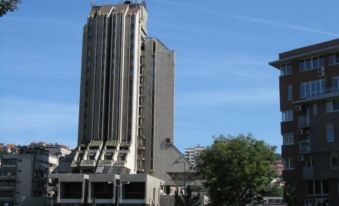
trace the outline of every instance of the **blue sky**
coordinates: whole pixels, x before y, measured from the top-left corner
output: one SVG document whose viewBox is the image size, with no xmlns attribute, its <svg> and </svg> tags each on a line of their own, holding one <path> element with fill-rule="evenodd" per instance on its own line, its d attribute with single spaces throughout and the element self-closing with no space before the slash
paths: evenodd
<svg viewBox="0 0 339 206">
<path fill-rule="evenodd" d="M 208 1 L 166 0 L 148 0 L 149 22 L 149 35 L 157 37 L 176 52 L 175 143 L 180 150 L 190 146 L 212 144 L 212 135 L 246 133 L 250 132 L 256 137 L 274 145 L 281 145 L 278 82 L 279 72 L 266 64 L 277 58 L 278 53 L 295 48 L 339 37 L 338 14 L 339 2 L 336 0 L 328 0 L 319 5 L 320 1 L 310 0 L 270 0 L 214 0 Z M 82 28 L 90 8 L 90 1 L 80 0 L 22 0 L 19 10 L 0 18 L 0 142 L 22 144 L 27 144 L 33 141 L 56 142 L 76 147 L 77 135 Z M 97 1 L 96 4 L 115 3 L 119 1 Z"/>
</svg>

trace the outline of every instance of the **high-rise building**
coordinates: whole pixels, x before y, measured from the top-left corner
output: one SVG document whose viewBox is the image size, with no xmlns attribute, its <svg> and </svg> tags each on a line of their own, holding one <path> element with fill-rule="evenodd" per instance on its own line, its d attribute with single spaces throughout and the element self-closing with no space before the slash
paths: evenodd
<svg viewBox="0 0 339 206">
<path fill-rule="evenodd" d="M 207 148 L 205 147 L 203 147 L 199 145 L 198 146 L 190 148 L 185 148 L 185 157 L 190 163 L 194 168 L 196 165 L 196 161 L 198 157 L 201 153 L 203 151 Z"/>
<path fill-rule="evenodd" d="M 339 112 L 339 39 L 325 42 L 289 51 L 279 54 L 279 59 L 269 64 L 280 70 L 281 74 L 279 79 L 280 89 L 280 109 L 282 113 L 281 131 L 283 140 L 282 151 L 282 157 L 284 161 L 283 179 L 286 183 L 286 190 L 293 194 L 290 199 L 296 194 L 296 205 L 339 205 Z"/>
<path fill-rule="evenodd" d="M 162 42 L 155 38 L 147 37 L 147 12 L 143 3 L 132 3 L 127 0 L 124 4 L 101 6 L 93 6 L 84 29 L 80 107 L 78 141 L 79 145 L 72 166 L 76 170 L 101 170 L 105 167 L 113 167 L 117 172 L 130 173 L 156 172 L 157 159 L 154 155 L 160 148 L 172 147 L 173 137 L 174 67 L 174 53 L 165 46 Z"/>
<path fill-rule="evenodd" d="M 178 176 L 187 178 L 187 174 L 190 170 L 190 165 L 185 159 L 178 161 L 183 156 L 173 144 L 174 82 L 174 65 L 175 57 L 174 52 L 168 49 L 159 39 L 147 36 L 147 14 L 145 3 L 136 1 L 126 1 L 121 4 L 97 6 L 93 6 L 83 31 L 83 45 L 79 121 L 78 145 L 71 155 L 62 159 L 55 175 L 57 191 L 57 204 L 82 204 L 93 203 L 118 204 L 157 205 L 160 199 L 159 195 L 164 193 L 165 189 L 177 185 Z"/>
</svg>

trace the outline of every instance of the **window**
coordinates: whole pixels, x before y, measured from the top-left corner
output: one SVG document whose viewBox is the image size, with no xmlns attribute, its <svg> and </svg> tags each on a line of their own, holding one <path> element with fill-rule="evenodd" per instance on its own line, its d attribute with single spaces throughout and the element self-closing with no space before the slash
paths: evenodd
<svg viewBox="0 0 339 206">
<path fill-rule="evenodd" d="M 281 76 L 284 76 L 292 74 L 292 69 L 291 64 L 285 64 L 280 66 Z"/>
<path fill-rule="evenodd" d="M 320 79 L 320 80 L 311 81 L 300 84 L 300 98 L 305 98 L 321 94 L 325 92 L 325 81 L 324 79 Z"/>
<path fill-rule="evenodd" d="M 309 180 L 307 183 L 307 190 L 309 195 L 316 195 L 323 194 L 327 194 L 329 193 L 329 189 L 328 180 Z"/>
<path fill-rule="evenodd" d="M 339 111 L 339 100 L 337 99 L 335 100 L 334 100 L 326 102 L 326 112 L 328 113 L 332 112 L 336 112 Z"/>
<path fill-rule="evenodd" d="M 313 104 L 313 109 L 312 107 L 313 115 L 314 116 L 316 116 L 318 113 L 318 108 L 317 104 Z"/>
<path fill-rule="evenodd" d="M 335 76 L 334 78 L 333 76 L 332 83 L 332 90 L 335 91 L 339 91 L 339 76 Z"/>
<path fill-rule="evenodd" d="M 289 133 L 287 134 L 283 134 L 283 145 L 290 145 L 294 144 L 294 137 L 293 133 Z"/>
<path fill-rule="evenodd" d="M 104 159 L 107 160 L 113 160 L 113 154 L 112 153 L 108 153 L 104 155 Z"/>
<path fill-rule="evenodd" d="M 143 128 L 139 128 L 138 131 L 138 136 L 141 137 L 143 136 Z"/>
<path fill-rule="evenodd" d="M 327 142 L 334 142 L 334 135 L 333 124 L 327 124 L 326 127 L 326 138 Z"/>
<path fill-rule="evenodd" d="M 300 72 L 306 71 L 319 68 L 322 66 L 324 66 L 324 57 L 320 56 L 321 57 L 314 57 L 309 59 L 303 60 L 299 62 L 299 68 Z"/>
<path fill-rule="evenodd" d="M 91 153 L 89 154 L 88 155 L 88 160 L 95 160 L 95 153 Z"/>
<path fill-rule="evenodd" d="M 330 168 L 335 169 L 337 169 L 339 164 L 338 157 L 338 153 L 336 152 L 331 152 L 330 155 Z"/>
<path fill-rule="evenodd" d="M 144 105 L 144 97 L 140 96 L 139 99 L 139 105 Z"/>
<path fill-rule="evenodd" d="M 333 100 L 332 103 L 332 111 L 335 112 L 339 111 L 339 100 L 337 99 L 335 100 Z"/>
<path fill-rule="evenodd" d="M 144 93 L 144 86 L 140 86 L 139 89 L 139 95 L 143 95 Z"/>
<path fill-rule="evenodd" d="M 143 124 L 143 118 L 139 118 L 139 126 L 142 126 Z"/>
<path fill-rule="evenodd" d="M 145 82 L 144 77 L 144 76 L 140 76 L 140 84 L 144 84 L 144 80 Z"/>
<path fill-rule="evenodd" d="M 328 56 L 328 64 L 331 65 L 338 64 L 339 62 L 339 53 L 334 53 L 336 54 L 332 54 Z"/>
<path fill-rule="evenodd" d="M 287 97 L 288 101 L 292 101 L 293 99 L 293 86 L 291 85 L 289 85 L 287 89 Z"/>
<path fill-rule="evenodd" d="M 304 166 L 305 167 L 309 167 L 307 168 L 312 167 L 313 167 L 313 156 L 309 155 L 305 155 Z"/>
<path fill-rule="evenodd" d="M 291 170 L 295 168 L 295 162 L 294 158 L 285 158 L 284 161 L 284 169 L 287 170 Z"/>
<path fill-rule="evenodd" d="M 144 161 L 142 160 L 138 160 L 137 163 L 138 168 L 140 169 L 144 169 Z"/>
<path fill-rule="evenodd" d="M 333 108 L 332 101 L 328 101 L 327 103 L 326 101 L 326 112 L 328 113 L 333 112 Z"/>
<path fill-rule="evenodd" d="M 293 110 L 286 110 L 288 111 L 283 111 L 282 114 L 282 122 L 294 121 L 293 120 Z"/>
<path fill-rule="evenodd" d="M 126 159 L 126 154 L 121 154 L 120 157 L 120 161 L 125 161 Z"/>
<path fill-rule="evenodd" d="M 145 182 L 131 182 L 127 184 L 125 183 L 124 185 L 122 182 L 122 199 L 145 199 L 145 189 L 146 187 Z"/>
<path fill-rule="evenodd" d="M 139 114 L 140 116 L 143 115 L 143 107 L 139 107 Z"/>
</svg>

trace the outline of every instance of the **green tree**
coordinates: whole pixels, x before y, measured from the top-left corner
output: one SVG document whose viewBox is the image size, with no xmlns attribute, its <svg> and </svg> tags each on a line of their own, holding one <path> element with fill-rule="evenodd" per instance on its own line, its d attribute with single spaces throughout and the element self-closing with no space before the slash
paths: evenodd
<svg viewBox="0 0 339 206">
<path fill-rule="evenodd" d="M 237 136 L 220 136 L 216 138 L 212 146 L 202 152 L 198 159 L 197 169 L 206 180 L 205 185 L 208 191 L 211 203 L 211 206 L 224 206 L 229 205 L 244 206 L 248 203 L 256 203 L 261 201 L 268 184 L 270 183 L 274 176 L 274 172 L 272 166 L 275 159 L 275 147 L 269 145 L 262 141 L 256 140 L 251 134 L 245 135 L 241 134 Z"/>
<path fill-rule="evenodd" d="M 265 195 L 266 196 L 282 197 L 283 197 L 283 187 L 281 187 L 278 185 L 269 185 L 266 190 Z"/>
<path fill-rule="evenodd" d="M 199 193 L 195 195 L 192 194 L 192 190 L 190 186 L 187 186 L 186 188 L 186 192 L 181 191 L 179 196 L 178 191 L 175 192 L 175 206 L 199 206 L 201 204 L 200 201 L 200 193 Z"/>
<path fill-rule="evenodd" d="M 286 182 L 285 184 L 284 191 L 284 201 L 290 206 L 295 206 L 297 205 L 296 192 L 296 186 L 295 184 Z"/>
<path fill-rule="evenodd" d="M 16 8 L 17 10 L 17 5 L 22 1 L 18 0 L 0 0 L 0 17 L 6 14 L 7 12 L 11 11 L 11 12 L 15 10 Z"/>
</svg>

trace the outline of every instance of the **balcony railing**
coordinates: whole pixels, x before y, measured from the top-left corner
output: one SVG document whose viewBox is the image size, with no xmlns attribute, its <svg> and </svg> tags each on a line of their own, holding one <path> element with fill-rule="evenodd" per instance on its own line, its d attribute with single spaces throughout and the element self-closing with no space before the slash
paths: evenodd
<svg viewBox="0 0 339 206">
<path fill-rule="evenodd" d="M 322 91 L 321 93 L 313 95 L 308 97 L 302 98 L 299 100 L 292 103 L 296 104 L 306 102 L 318 100 L 323 99 L 331 98 L 335 97 L 339 97 L 339 88 L 335 87 L 331 88 L 329 88 Z"/>
<path fill-rule="evenodd" d="M 302 154 L 306 154 L 311 152 L 311 145 L 309 140 L 304 140 L 300 142 L 299 145 L 299 153 Z"/>
<path fill-rule="evenodd" d="M 99 160 L 98 166 L 113 166 L 114 162 L 113 160 Z"/>
<path fill-rule="evenodd" d="M 94 160 L 82 160 L 80 164 L 80 166 L 90 167 L 94 167 L 96 165 L 96 161 Z"/>
<path fill-rule="evenodd" d="M 124 165 L 128 162 L 125 160 L 117 160 L 114 164 L 114 166 L 126 166 Z"/>
</svg>

